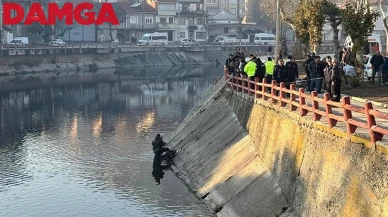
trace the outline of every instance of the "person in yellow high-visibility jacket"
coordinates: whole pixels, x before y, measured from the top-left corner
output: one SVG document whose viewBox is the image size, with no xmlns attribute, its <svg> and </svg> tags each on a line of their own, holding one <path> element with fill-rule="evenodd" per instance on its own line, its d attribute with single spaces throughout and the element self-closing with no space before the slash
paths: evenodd
<svg viewBox="0 0 388 217">
<path fill-rule="evenodd" d="M 273 79 L 273 73 L 275 68 L 275 64 L 271 57 L 268 57 L 268 61 L 266 63 L 265 61 L 266 73 L 266 77 L 267 83 L 271 83 Z"/>
<path fill-rule="evenodd" d="M 245 65 L 244 70 L 244 71 L 247 75 L 248 79 L 254 81 L 255 79 L 256 65 L 257 67 L 256 61 L 256 57 L 254 57 Z M 254 86 L 252 83 L 251 88 L 254 88 Z"/>
</svg>

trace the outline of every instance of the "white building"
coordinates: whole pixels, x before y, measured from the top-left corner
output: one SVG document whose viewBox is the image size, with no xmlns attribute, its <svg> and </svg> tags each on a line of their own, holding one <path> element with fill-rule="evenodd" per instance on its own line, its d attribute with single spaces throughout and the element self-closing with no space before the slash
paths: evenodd
<svg viewBox="0 0 388 217">
<path fill-rule="evenodd" d="M 174 42 L 175 41 L 186 39 L 193 39 L 198 41 L 202 41 L 207 40 L 206 18 L 206 14 L 204 12 L 204 6 L 201 0 L 158 0 L 158 15 L 156 19 L 158 26 L 158 30 L 165 31 L 169 32 L 169 35 L 173 35 Z"/>
</svg>

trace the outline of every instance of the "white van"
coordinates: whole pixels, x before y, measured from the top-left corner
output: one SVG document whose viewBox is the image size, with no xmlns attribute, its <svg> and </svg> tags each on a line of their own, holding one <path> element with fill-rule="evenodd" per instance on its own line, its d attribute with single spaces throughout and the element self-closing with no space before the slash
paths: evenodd
<svg viewBox="0 0 388 217">
<path fill-rule="evenodd" d="M 10 47 L 26 47 L 29 43 L 28 37 L 17 37 L 15 38 L 11 41 L 8 43 L 9 48 Z"/>
<path fill-rule="evenodd" d="M 155 32 L 153 33 L 145 34 L 138 40 L 139 45 L 164 45 L 168 44 L 168 36 L 166 32 Z"/>
<path fill-rule="evenodd" d="M 275 45 L 276 43 L 276 36 L 274 34 L 260 33 L 259 34 L 255 34 L 254 43 L 257 44 L 271 45 Z"/>
</svg>

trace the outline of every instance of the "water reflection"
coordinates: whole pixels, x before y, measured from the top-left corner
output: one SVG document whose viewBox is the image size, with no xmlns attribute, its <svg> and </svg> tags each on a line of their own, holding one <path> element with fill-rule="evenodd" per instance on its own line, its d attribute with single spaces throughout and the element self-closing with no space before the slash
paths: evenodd
<svg viewBox="0 0 388 217">
<path fill-rule="evenodd" d="M 186 186 L 170 171 L 165 171 L 153 165 L 153 155 L 151 142 L 155 133 L 163 133 L 166 139 L 187 114 L 192 106 L 218 77 L 206 77 L 181 80 L 163 79 L 145 82 L 137 80 L 46 88 L 0 94 L 0 207 L 7 207 L 0 210 L 1 217 L 45 216 L 210 216 L 208 210 L 195 196 L 189 193 Z M 158 186 L 151 174 L 157 174 L 157 180 L 164 179 Z"/>
</svg>

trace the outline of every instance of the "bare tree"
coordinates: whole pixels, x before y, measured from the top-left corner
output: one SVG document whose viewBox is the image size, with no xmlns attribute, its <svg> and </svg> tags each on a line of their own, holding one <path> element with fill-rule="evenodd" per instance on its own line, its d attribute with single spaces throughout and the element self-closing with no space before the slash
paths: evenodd
<svg viewBox="0 0 388 217">
<path fill-rule="evenodd" d="M 383 21 L 384 27 L 386 34 L 386 46 L 385 51 L 388 52 L 388 22 L 387 24 L 388 15 L 383 9 L 383 2 L 387 2 L 383 0 L 379 0 L 379 3 L 380 11 Z"/>
</svg>

